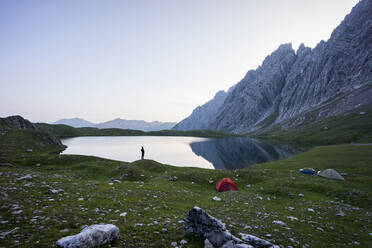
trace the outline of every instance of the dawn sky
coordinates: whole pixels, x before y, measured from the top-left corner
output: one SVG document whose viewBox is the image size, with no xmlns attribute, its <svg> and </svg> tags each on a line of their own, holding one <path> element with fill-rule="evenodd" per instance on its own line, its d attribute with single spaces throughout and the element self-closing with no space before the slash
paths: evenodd
<svg viewBox="0 0 372 248">
<path fill-rule="evenodd" d="M 168 121 L 179 121 L 189 115 L 193 109 L 211 99 L 218 90 L 226 90 L 241 79 L 248 70 L 257 68 L 267 56 L 281 44 L 291 42 L 296 50 L 301 42 L 313 48 L 322 39 L 327 40 L 333 30 L 359 0 L 248 0 L 135 0 L 131 1 L 119 0 L 102 1 L 86 0 L 1 0 L 0 5 L 0 117 L 18 114 L 34 122 L 53 122 L 62 118 L 80 117 L 93 122 L 101 122 L 117 118 Z"/>
</svg>

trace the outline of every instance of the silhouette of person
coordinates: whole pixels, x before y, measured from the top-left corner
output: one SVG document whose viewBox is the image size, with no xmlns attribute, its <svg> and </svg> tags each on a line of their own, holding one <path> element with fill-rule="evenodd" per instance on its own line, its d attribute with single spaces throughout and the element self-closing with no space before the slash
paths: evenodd
<svg viewBox="0 0 372 248">
<path fill-rule="evenodd" d="M 144 159 L 145 151 L 143 145 L 141 148 L 141 159 L 143 160 Z"/>
</svg>

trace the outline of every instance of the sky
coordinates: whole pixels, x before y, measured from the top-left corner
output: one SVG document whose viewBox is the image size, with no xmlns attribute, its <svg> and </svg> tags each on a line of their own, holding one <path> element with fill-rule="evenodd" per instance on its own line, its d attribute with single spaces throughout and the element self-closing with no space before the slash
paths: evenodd
<svg viewBox="0 0 372 248">
<path fill-rule="evenodd" d="M 295 50 L 302 42 L 313 49 L 320 40 L 327 40 L 333 30 L 351 10 L 358 0 L 186 0 L 31 0 L 1 0 L 0 5 L 0 117 L 18 114 L 34 122 L 53 122 L 62 118 L 80 117 L 93 122 L 102 122 L 117 118 L 153 121 L 180 121 L 192 113 L 193 109 L 213 98 L 217 91 L 226 90 L 243 78 L 248 70 L 257 68 L 267 56 L 284 43 L 291 43 Z"/>
</svg>

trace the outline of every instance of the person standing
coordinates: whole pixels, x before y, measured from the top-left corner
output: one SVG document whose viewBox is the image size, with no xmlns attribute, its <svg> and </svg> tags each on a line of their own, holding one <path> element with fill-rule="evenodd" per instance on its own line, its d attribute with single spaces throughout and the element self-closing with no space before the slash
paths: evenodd
<svg viewBox="0 0 372 248">
<path fill-rule="evenodd" d="M 141 148 L 141 159 L 143 160 L 144 159 L 145 151 L 143 145 Z"/>
</svg>

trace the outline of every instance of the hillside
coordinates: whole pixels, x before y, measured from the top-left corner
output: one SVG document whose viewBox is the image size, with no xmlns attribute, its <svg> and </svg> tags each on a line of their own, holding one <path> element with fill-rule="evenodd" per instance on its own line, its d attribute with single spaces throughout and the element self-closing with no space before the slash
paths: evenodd
<svg viewBox="0 0 372 248">
<path fill-rule="evenodd" d="M 74 137 L 81 136 L 180 136 L 203 137 L 217 138 L 234 137 L 238 137 L 239 135 L 218 131 L 212 130 L 196 130 L 186 131 L 170 130 L 152 131 L 146 132 L 139 130 L 122 129 L 114 128 L 108 128 L 102 129 L 90 127 L 76 128 L 66 125 L 61 124 L 57 125 L 44 123 L 35 123 L 35 127 L 40 130 L 52 133 L 60 138 Z"/>
<path fill-rule="evenodd" d="M 343 145 L 318 147 L 290 158 L 274 162 L 256 165 L 248 169 L 229 170 L 231 171 L 175 167 L 150 160 L 142 160 L 131 163 L 101 159 L 96 157 L 51 154 L 48 145 L 30 152 L 23 148 L 38 147 L 39 139 L 28 132 L 40 132 L 34 129 L 13 128 L 1 131 L 0 136 L 1 157 L 8 159 L 0 163 L 0 198 L 1 202 L 0 215 L 0 247 L 54 247 L 57 240 L 63 237 L 79 233 L 84 226 L 100 223 L 112 223 L 120 229 L 119 239 L 107 247 L 171 247 L 173 242 L 187 241 L 181 246 L 193 248 L 203 247 L 203 239 L 185 234 L 184 227 L 184 219 L 188 210 L 195 206 L 199 206 L 210 214 L 223 221 L 232 234 L 239 237 L 239 233 L 249 233 L 284 247 L 369 247 L 371 241 L 372 225 L 370 219 L 372 200 L 372 146 Z M 298 173 L 299 168 L 311 167 L 317 170 L 333 168 L 344 174 L 345 181 L 332 180 Z M 215 183 L 222 177 L 231 177 L 237 184 L 239 191 L 219 193 L 215 189 Z M 17 145 L 10 145 L 15 136 Z M 216 196 L 222 200 L 218 201 L 211 200 Z M 176 177 L 177 181 L 171 181 L 169 177 Z M 12 137 L 8 136 L 8 132 L 12 132 Z"/>
<path fill-rule="evenodd" d="M 304 124 L 310 124 L 308 120 L 301 118 L 307 115 L 314 116 L 310 119 L 314 122 L 355 112 L 362 108 L 372 108 L 372 44 L 372 0 L 361 0 L 352 10 L 350 14 L 346 16 L 344 20 L 332 33 L 328 41 L 322 41 L 313 49 L 306 47 L 302 44 L 296 52 L 289 43 L 282 45 L 270 55 L 266 57 L 261 66 L 254 70 L 248 71 L 246 75 L 227 96 L 215 115 L 213 123 L 198 117 L 196 110 L 181 123 L 187 123 L 192 120 L 193 125 L 206 125 L 205 128 L 237 133 L 246 133 L 282 127 L 288 130 Z M 175 126 L 185 130 L 193 126 L 184 126 L 180 124 Z M 200 109 L 208 109 L 204 104 Z"/>
</svg>

